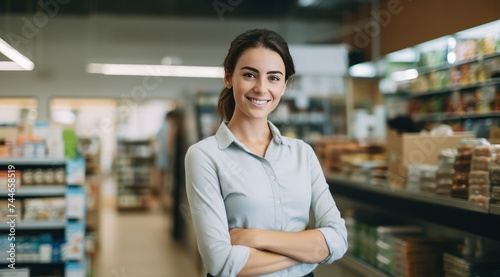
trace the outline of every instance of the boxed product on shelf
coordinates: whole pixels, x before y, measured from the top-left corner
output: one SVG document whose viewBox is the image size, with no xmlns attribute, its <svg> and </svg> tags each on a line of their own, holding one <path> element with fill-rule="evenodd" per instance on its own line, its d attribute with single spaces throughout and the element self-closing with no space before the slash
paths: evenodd
<svg viewBox="0 0 500 277">
<path fill-rule="evenodd" d="M 407 236 L 419 236 L 424 234 L 424 229 L 419 226 L 402 225 L 400 226 L 377 226 L 377 254 L 376 258 L 377 262 L 377 267 L 383 271 L 389 273 L 394 274 L 394 265 L 393 261 L 394 251 L 393 242 L 394 238 L 398 237 Z"/>
<path fill-rule="evenodd" d="M 405 187 L 408 166 L 414 164 L 436 164 L 440 150 L 447 148 L 457 148 L 460 140 L 464 138 L 473 138 L 474 134 L 465 132 L 461 133 L 456 133 L 451 136 L 434 136 L 425 134 L 411 133 L 407 133 L 399 134 L 393 131 L 388 131 L 387 142 L 388 178 L 390 187 L 401 189 Z"/>
<path fill-rule="evenodd" d="M 85 184 L 85 159 L 81 157 L 77 157 L 79 158 L 72 159 L 68 159 L 66 163 L 66 183 L 72 185 L 80 185 L 80 186 Z"/>
<path fill-rule="evenodd" d="M 449 195 L 450 193 L 451 187 L 453 183 L 453 175 L 455 172 L 454 165 L 457 153 L 457 149 L 443 149 L 440 153 L 438 159 L 438 168 L 436 176 L 436 182 L 437 184 L 435 193 L 441 195 Z"/>
<path fill-rule="evenodd" d="M 56 197 L 52 198 L 26 199 L 24 201 L 24 208 L 23 221 L 62 221 L 66 219 L 66 199 L 62 197 Z"/>
<path fill-rule="evenodd" d="M 450 251 L 453 247 L 453 243 L 444 239 L 423 237 L 395 237 L 393 240 L 393 250 L 394 276 L 420 277 L 439 276 L 443 276 L 443 267 L 442 256 L 445 251 Z"/>
<path fill-rule="evenodd" d="M 437 183 L 437 173 L 438 169 L 437 165 L 420 164 L 418 165 L 409 165 L 408 168 L 406 187 L 406 190 L 413 192 L 429 192 L 433 193 L 436 191 Z"/>
<path fill-rule="evenodd" d="M 470 203 L 476 205 L 488 208 L 489 204 L 490 192 L 490 170 L 493 158 L 493 149 L 491 145 L 478 145 L 473 147 L 473 152 L 471 162 L 471 170 L 469 174 L 468 199 Z"/>
<path fill-rule="evenodd" d="M 461 254 L 455 253 L 444 253 L 443 255 L 445 276 L 461 277 L 478 276 L 500 276 L 500 259 L 497 257 L 481 257 L 465 256 Z"/>
<path fill-rule="evenodd" d="M 85 229 L 85 225 L 81 222 L 72 222 L 67 225 L 66 232 L 66 243 L 63 252 L 63 256 L 65 260 L 80 260 L 80 261 L 84 259 Z"/>
</svg>

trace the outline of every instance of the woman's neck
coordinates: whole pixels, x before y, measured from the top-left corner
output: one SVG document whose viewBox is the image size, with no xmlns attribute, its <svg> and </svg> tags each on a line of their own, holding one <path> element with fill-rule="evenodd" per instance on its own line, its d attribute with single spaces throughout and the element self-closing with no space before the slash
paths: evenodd
<svg viewBox="0 0 500 277">
<path fill-rule="evenodd" d="M 262 119 L 242 120 L 233 117 L 227 126 L 238 140 L 244 143 L 268 143 L 272 139 L 272 135 L 268 125 L 267 119 Z"/>
</svg>

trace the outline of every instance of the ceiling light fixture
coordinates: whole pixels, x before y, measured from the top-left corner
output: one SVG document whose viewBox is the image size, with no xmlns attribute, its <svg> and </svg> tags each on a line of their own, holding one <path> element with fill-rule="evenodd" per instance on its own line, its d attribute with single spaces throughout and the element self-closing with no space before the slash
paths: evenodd
<svg viewBox="0 0 500 277">
<path fill-rule="evenodd" d="M 90 73 L 108 75 L 142 76 L 154 76 L 177 77 L 207 78 L 223 78 L 224 74 L 224 71 L 222 67 L 196 66 L 185 66 L 163 65 L 152 65 L 130 64 L 107 64 L 91 63 L 86 66 L 86 71 Z"/>
<path fill-rule="evenodd" d="M 6 42 L 0 38 L 0 52 L 13 62 L 8 61 L 0 62 L 0 70 L 5 71 L 30 71 L 34 69 L 34 63 L 16 50 L 10 45 Z M 14 66 L 15 63 L 18 67 Z"/>
</svg>

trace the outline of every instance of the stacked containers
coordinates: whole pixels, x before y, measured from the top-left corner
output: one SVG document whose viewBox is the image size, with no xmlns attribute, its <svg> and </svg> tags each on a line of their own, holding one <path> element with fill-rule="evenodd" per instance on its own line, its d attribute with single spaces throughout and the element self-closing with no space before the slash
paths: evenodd
<svg viewBox="0 0 500 277">
<path fill-rule="evenodd" d="M 377 229 L 377 236 L 378 238 L 376 243 L 377 249 L 377 253 L 376 257 L 377 267 L 383 271 L 394 275 L 394 267 L 395 267 L 393 259 L 394 253 L 393 241 L 395 237 L 402 236 L 421 236 L 424 232 L 424 228 L 417 226 L 378 226 Z"/>
<path fill-rule="evenodd" d="M 393 253 L 394 271 L 393 276 L 410 277 L 443 277 L 443 253 L 450 248 L 450 242 L 441 239 L 420 237 L 403 237 L 401 238 L 394 238 L 393 243 Z"/>
<path fill-rule="evenodd" d="M 449 196 L 453 182 L 453 175 L 455 172 L 454 165 L 457 154 L 457 149 L 443 149 L 440 153 L 438 159 L 438 168 L 436 176 L 436 181 L 437 185 L 436 188 L 435 193 L 441 195 Z"/>
<path fill-rule="evenodd" d="M 481 258 L 469 256 L 465 256 L 458 254 L 444 253 L 444 267 L 445 277 L 459 277 L 482 276 L 500 276 L 500 260 L 497 258 Z"/>
<path fill-rule="evenodd" d="M 493 145 L 492 148 L 493 153 L 492 162 L 490 170 L 490 184 L 491 188 L 490 201 L 493 203 L 500 203 L 500 145 Z"/>
<path fill-rule="evenodd" d="M 469 184 L 468 193 L 469 191 L 468 199 L 470 203 L 487 208 L 488 208 L 489 204 L 490 192 L 490 169 L 492 161 L 492 147 L 489 145 L 476 145 L 473 150 L 473 154 L 471 164 L 471 171 L 469 175 Z"/>
<path fill-rule="evenodd" d="M 469 189 L 469 176 L 471 168 L 472 156 L 473 150 L 475 146 L 480 145 L 489 145 L 488 141 L 482 138 L 473 138 L 471 139 L 461 139 L 459 143 L 458 152 L 454 164 L 454 168 L 455 172 L 453 174 L 452 181 L 453 183 L 451 187 L 450 194 L 451 197 L 464 199 L 468 201 Z M 479 167 L 481 166 L 479 162 Z"/>
<path fill-rule="evenodd" d="M 437 185 L 436 180 L 436 176 L 438 169 L 438 167 L 434 165 L 423 164 L 419 165 L 409 165 L 408 168 L 406 188 L 407 191 L 416 192 L 429 192 L 434 193 L 436 189 Z"/>
</svg>

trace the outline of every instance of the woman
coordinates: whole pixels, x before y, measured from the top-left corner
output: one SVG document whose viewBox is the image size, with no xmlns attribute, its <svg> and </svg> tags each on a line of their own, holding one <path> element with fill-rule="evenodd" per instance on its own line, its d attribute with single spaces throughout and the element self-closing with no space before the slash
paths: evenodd
<svg viewBox="0 0 500 277">
<path fill-rule="evenodd" d="M 285 90 L 288 80 L 295 72 L 293 62 L 286 43 L 277 33 L 267 30 L 252 30 L 239 35 L 232 43 L 224 63 L 225 75 L 224 79 L 225 87 L 219 99 L 218 112 L 225 121 L 221 124 L 216 134 L 190 147 L 185 157 L 187 193 L 199 250 L 209 276 L 312 276 L 312 272 L 318 263 L 330 263 L 342 257 L 347 249 L 347 234 L 344 223 L 332 197 L 318 161 L 311 147 L 302 141 L 281 136 L 278 129 L 266 119 L 278 104 Z M 308 229 L 310 210 L 314 216 L 315 229 Z"/>
</svg>

